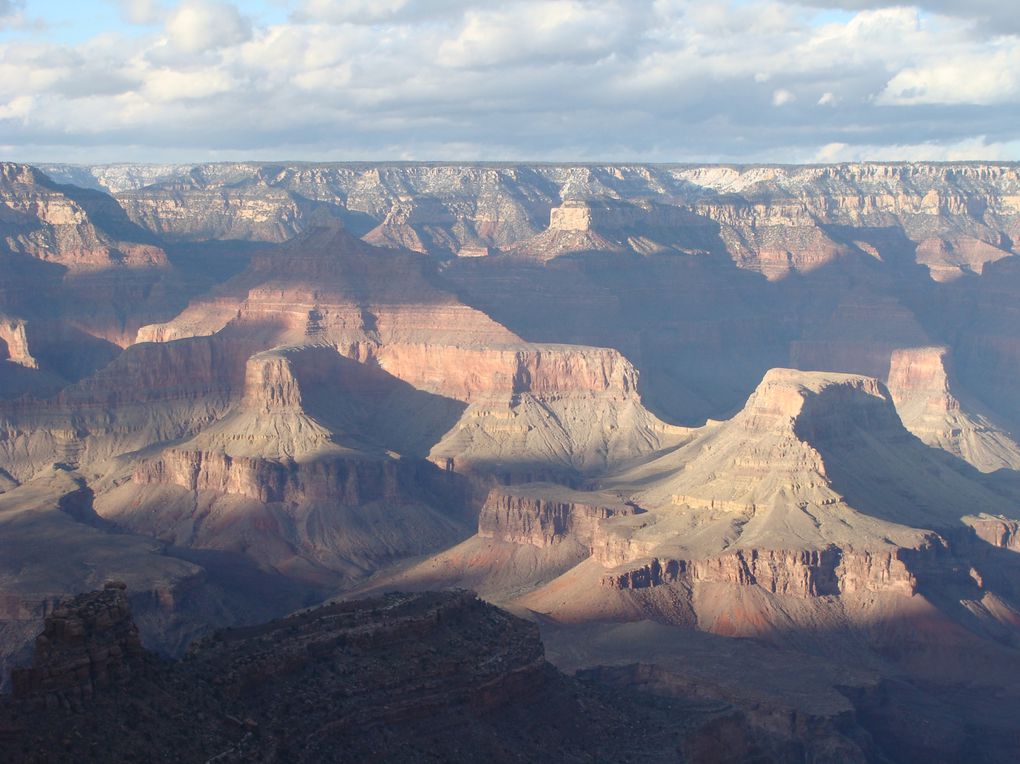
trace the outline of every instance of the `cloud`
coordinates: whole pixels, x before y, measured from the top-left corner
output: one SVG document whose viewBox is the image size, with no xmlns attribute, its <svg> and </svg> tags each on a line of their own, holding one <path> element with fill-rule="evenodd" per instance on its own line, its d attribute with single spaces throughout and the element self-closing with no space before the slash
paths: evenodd
<svg viewBox="0 0 1020 764">
<path fill-rule="evenodd" d="M 123 19 L 131 24 L 142 25 L 152 25 L 162 23 L 168 14 L 167 10 L 159 0 L 117 0 Z"/>
<path fill-rule="evenodd" d="M 850 145 L 843 143 L 832 143 L 822 147 L 811 157 L 809 161 L 824 163 L 858 162 L 865 161 L 970 161 L 975 160 L 1000 161 L 1014 159 L 1020 150 L 1020 141 L 1004 142 L 988 142 L 984 135 L 947 144 L 931 143 L 883 145 Z"/>
<path fill-rule="evenodd" d="M 24 0 L 0 0 L 0 29 L 16 24 L 22 14 L 24 7 Z"/>
<path fill-rule="evenodd" d="M 304 0 L 292 16 L 295 21 L 309 23 L 347 24 L 366 25 L 384 23 L 421 22 L 431 22 L 461 15 L 471 8 L 497 7 L 495 0 Z"/>
<path fill-rule="evenodd" d="M 1015 0 L 968 0 L 964 2 L 957 0 L 917 0 L 913 5 L 922 11 L 976 21 L 988 31 L 1000 34 L 1010 34 L 1020 32 L 1020 21 Z M 901 7 L 908 4 L 902 0 L 785 0 L 800 5 L 854 11 L 870 10 Z"/>
<path fill-rule="evenodd" d="M 252 35 L 252 22 L 240 13 L 236 6 L 228 3 L 211 0 L 187 0 L 168 15 L 166 22 L 166 32 L 172 46 L 185 52 L 196 53 L 237 45 L 249 41 Z"/>
<path fill-rule="evenodd" d="M 949 57 L 899 71 L 890 80 L 878 98 L 879 103 L 905 105 L 932 104 L 970 104 L 983 105 L 1017 102 L 1020 98 L 1020 47 L 1014 43 L 1003 47 L 995 46 L 990 50 Z"/>
<path fill-rule="evenodd" d="M 331 23 L 371 23 L 386 20 L 391 20 L 408 7 L 410 0 L 348 0 L 348 2 L 336 2 L 332 0 L 307 0 L 295 15 L 298 20 L 307 21 L 321 21 Z"/>
<path fill-rule="evenodd" d="M 438 50 L 438 61 L 441 65 L 461 68 L 503 66 L 514 63 L 533 64 L 554 61 L 558 62 L 597 61 L 608 56 L 632 40 L 634 19 L 615 2 L 596 4 L 570 0 L 537 0 L 533 2 L 521 2 L 489 10 L 470 9 L 465 13 L 464 21 L 454 36 L 443 41 Z"/>
<path fill-rule="evenodd" d="M 93 160 L 234 158 L 377 159 L 387 158 L 708 161 L 812 161 L 823 153 L 853 157 L 865 152 L 902 151 L 912 157 L 985 150 L 1020 159 L 1020 37 L 988 32 L 974 17 L 933 16 L 917 8 L 862 2 L 847 15 L 820 14 L 814 7 L 777 0 L 367 0 L 294 2 L 292 15 L 267 24 L 241 12 L 252 5 L 208 0 L 123 0 L 124 18 L 140 26 L 69 46 L 43 32 L 21 32 L 0 42 L 0 133 L 19 157 L 55 159 L 83 155 Z"/>
<path fill-rule="evenodd" d="M 782 88 L 774 91 L 772 95 L 772 104 L 775 106 L 782 106 L 791 103 L 796 100 L 796 96 L 790 91 Z"/>
</svg>

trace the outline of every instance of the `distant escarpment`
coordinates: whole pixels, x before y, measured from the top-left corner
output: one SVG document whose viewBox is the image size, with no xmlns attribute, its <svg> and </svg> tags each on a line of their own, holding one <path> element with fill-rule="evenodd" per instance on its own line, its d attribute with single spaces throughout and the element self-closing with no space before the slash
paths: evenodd
<svg viewBox="0 0 1020 764">
<path fill-rule="evenodd" d="M 547 257 L 564 252 L 593 250 L 689 251 L 726 250 L 737 264 L 773 278 L 820 267 L 852 252 L 883 256 L 880 232 L 899 226 L 913 244 L 917 260 L 939 281 L 981 272 L 986 264 L 1010 255 L 1020 216 L 1020 175 L 1010 164 L 851 164 L 805 167 L 760 167 L 620 165 L 330 165 L 314 166 L 239 163 L 150 169 L 121 166 L 89 168 L 93 184 L 112 190 L 132 221 L 170 238 L 238 238 L 281 241 L 305 229 L 321 214 L 361 225 L 371 242 L 448 257 L 481 247 Z M 62 180 L 90 183 L 77 169 L 50 165 L 46 170 Z"/>
</svg>

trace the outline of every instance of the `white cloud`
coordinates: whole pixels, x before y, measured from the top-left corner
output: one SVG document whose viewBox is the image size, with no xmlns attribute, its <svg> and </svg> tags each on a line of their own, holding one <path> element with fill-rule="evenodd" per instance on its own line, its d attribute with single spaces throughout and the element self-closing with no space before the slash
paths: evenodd
<svg viewBox="0 0 1020 764">
<path fill-rule="evenodd" d="M 1016 102 L 1020 93 L 1020 46 L 1014 41 L 1007 47 L 994 46 L 990 49 L 934 60 L 919 66 L 906 68 L 898 72 L 891 78 L 879 97 L 879 103 L 905 105 L 930 104 L 974 104 L 983 105 Z"/>
<path fill-rule="evenodd" d="M 228 92 L 235 87 L 236 83 L 225 71 L 214 69 L 200 69 L 202 70 L 184 72 L 169 70 L 159 70 L 151 73 L 147 76 L 144 87 L 144 95 L 157 102 L 170 102 L 186 100 L 202 99 Z"/>
<path fill-rule="evenodd" d="M 306 0 L 296 15 L 298 19 L 320 21 L 335 23 L 369 23 L 392 19 L 409 5 L 409 0 L 348 0 L 344 3 L 333 0 Z"/>
<path fill-rule="evenodd" d="M 186 52 L 197 53 L 235 45 L 248 41 L 252 35 L 252 26 L 250 20 L 243 16 L 233 4 L 212 0 L 187 0 L 169 14 L 166 23 L 166 31 L 172 46 Z"/>
<path fill-rule="evenodd" d="M 438 60 L 442 65 L 462 68 L 478 66 L 482 67 L 553 60 L 562 61 L 595 61 L 612 53 L 622 44 L 626 44 L 626 36 L 635 18 L 614 2 L 588 3 L 577 0 L 536 0 L 531 2 L 521 2 L 490 10 L 469 9 L 456 35 L 443 41 L 438 50 Z"/>
<path fill-rule="evenodd" d="M 828 91 L 820 96 L 817 102 L 817 105 L 824 106 L 834 106 L 838 103 L 838 99 L 832 92 Z"/>
<path fill-rule="evenodd" d="M 7 119 L 23 119 L 30 115 L 35 105 L 35 99 L 31 96 L 18 96 L 5 103 L 0 104 L 0 120 Z"/>
<path fill-rule="evenodd" d="M 964 3 L 959 0 L 916 0 L 912 5 L 927 12 L 976 21 L 987 31 L 998 33 L 1015 33 L 1020 31 L 1020 17 L 1018 17 L 1015 0 L 968 0 Z M 909 4 L 904 0 L 785 0 L 799 5 L 826 8 L 836 8 L 855 11 L 873 9 L 900 7 Z"/>
<path fill-rule="evenodd" d="M 517 0 L 502 2 L 498 0 L 303 0 L 292 15 L 295 21 L 307 23 L 374 25 L 389 23 L 433 23 L 459 18 L 472 9 L 499 8 L 514 4 Z"/>
<path fill-rule="evenodd" d="M 772 104 L 775 106 L 782 106 L 791 103 L 796 100 L 796 96 L 790 91 L 786 89 L 776 89 L 772 95 Z"/>
<path fill-rule="evenodd" d="M 973 160 L 1006 161 L 1020 156 L 1020 141 L 990 142 L 983 135 L 954 142 L 946 143 L 932 142 L 912 144 L 874 145 L 851 145 L 844 143 L 832 143 L 820 148 L 808 161 L 827 163 L 873 161 L 966 161 Z"/>
</svg>

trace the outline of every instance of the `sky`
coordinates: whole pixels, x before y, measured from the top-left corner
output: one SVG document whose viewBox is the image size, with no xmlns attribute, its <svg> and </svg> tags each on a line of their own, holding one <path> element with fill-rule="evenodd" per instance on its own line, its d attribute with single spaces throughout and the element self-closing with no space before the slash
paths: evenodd
<svg viewBox="0 0 1020 764">
<path fill-rule="evenodd" d="M 1015 0 L 921 0 L 912 6 L 877 0 L 312 0 L 0 0 L 0 160 L 83 163 L 228 161 L 241 159 L 331 161 L 362 160 L 668 162 L 828 162 L 870 160 L 1020 160 L 1020 19 Z"/>
</svg>

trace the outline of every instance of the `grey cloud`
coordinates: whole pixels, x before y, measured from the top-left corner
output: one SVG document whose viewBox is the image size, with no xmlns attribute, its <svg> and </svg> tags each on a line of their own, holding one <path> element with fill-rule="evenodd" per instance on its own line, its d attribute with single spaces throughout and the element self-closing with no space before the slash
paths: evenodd
<svg viewBox="0 0 1020 764">
<path fill-rule="evenodd" d="M 14 15 L 24 9 L 24 0 L 0 0 L 0 29 L 3 29 L 11 20 Z"/>
<path fill-rule="evenodd" d="M 985 32 L 993 34 L 1012 34 L 1020 32 L 1020 17 L 1016 0 L 927 0 L 918 0 L 912 4 L 924 10 L 940 14 L 978 21 Z M 785 0 L 800 5 L 854 11 L 902 6 L 904 0 Z"/>
<path fill-rule="evenodd" d="M 292 15 L 293 21 L 341 24 L 416 23 L 428 21 L 440 21 L 461 16 L 470 9 L 496 8 L 507 4 L 491 0 L 304 0 Z"/>
</svg>

